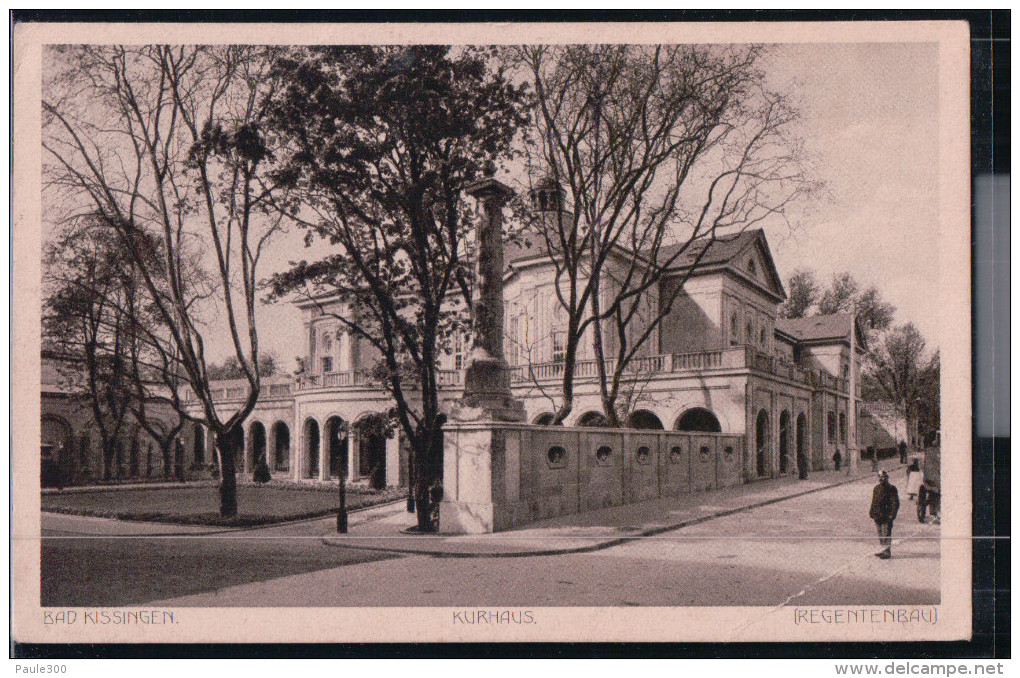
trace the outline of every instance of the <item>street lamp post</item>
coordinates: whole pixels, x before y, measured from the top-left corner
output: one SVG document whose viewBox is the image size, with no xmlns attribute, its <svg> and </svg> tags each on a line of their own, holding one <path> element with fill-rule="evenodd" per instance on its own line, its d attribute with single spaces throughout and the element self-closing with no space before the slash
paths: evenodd
<svg viewBox="0 0 1020 678">
<path fill-rule="evenodd" d="M 341 464 L 339 475 L 339 501 L 337 517 L 337 533 L 345 535 L 348 531 L 348 514 L 346 504 L 346 470 Z M 346 441 L 347 437 L 345 432 L 341 441 Z"/>
</svg>

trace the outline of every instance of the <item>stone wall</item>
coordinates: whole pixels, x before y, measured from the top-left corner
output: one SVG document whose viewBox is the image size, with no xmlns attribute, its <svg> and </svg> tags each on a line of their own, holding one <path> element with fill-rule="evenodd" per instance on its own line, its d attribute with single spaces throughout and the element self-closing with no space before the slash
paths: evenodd
<svg viewBox="0 0 1020 678">
<path fill-rule="evenodd" d="M 445 426 L 444 497 L 440 511 L 440 531 L 447 533 L 484 533 L 519 527 L 539 520 L 698 491 L 709 490 L 741 484 L 742 436 L 736 435 L 664 431 L 554 427 L 544 427 L 518 424 L 482 422 Z"/>
</svg>

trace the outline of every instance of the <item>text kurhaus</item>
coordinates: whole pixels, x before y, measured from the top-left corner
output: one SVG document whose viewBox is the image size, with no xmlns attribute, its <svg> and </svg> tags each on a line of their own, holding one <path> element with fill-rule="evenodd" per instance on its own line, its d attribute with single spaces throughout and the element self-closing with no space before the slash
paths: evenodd
<svg viewBox="0 0 1020 678">
<path fill-rule="evenodd" d="M 471 610 L 469 611 L 454 611 L 453 616 L 453 624 L 513 624 L 522 625 L 535 623 L 532 611 L 528 610 L 521 611 L 499 610 Z"/>
</svg>

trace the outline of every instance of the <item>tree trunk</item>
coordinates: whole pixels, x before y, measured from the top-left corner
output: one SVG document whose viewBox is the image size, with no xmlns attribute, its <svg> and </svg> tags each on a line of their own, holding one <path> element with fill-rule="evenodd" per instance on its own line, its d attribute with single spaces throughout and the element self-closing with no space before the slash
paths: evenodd
<svg viewBox="0 0 1020 678">
<path fill-rule="evenodd" d="M 431 517 L 431 503 L 429 499 L 429 493 L 431 482 L 427 450 L 417 449 L 417 445 L 428 446 L 428 436 L 424 435 L 414 445 L 412 452 L 414 462 L 413 469 L 413 483 L 414 509 L 416 513 L 418 531 L 427 532 L 432 532 Z"/>
<path fill-rule="evenodd" d="M 435 523 L 435 510 L 439 497 L 433 495 L 433 487 L 441 476 L 437 461 L 441 460 L 442 451 L 439 447 L 443 418 L 440 416 L 435 418 L 432 426 L 424 430 L 412 446 L 414 484 L 414 507 L 417 519 L 418 530 L 424 532 L 434 532 L 438 527 Z"/>
<path fill-rule="evenodd" d="M 237 502 L 236 468 L 235 457 L 237 447 L 235 437 L 228 432 L 216 435 L 216 443 L 219 451 L 221 475 L 219 488 L 220 498 L 220 516 L 226 518 L 235 517 L 238 511 Z"/>
<path fill-rule="evenodd" d="M 413 446 L 408 444 L 408 491 L 406 509 L 408 513 L 415 513 L 415 508 L 416 504 L 415 499 L 415 479 L 417 476 L 415 469 L 415 455 Z"/>
<path fill-rule="evenodd" d="M 174 441 L 171 437 L 171 439 L 160 442 L 160 449 L 163 462 L 163 471 L 162 475 L 165 481 L 171 478 L 173 468 L 173 453 Z"/>
<path fill-rule="evenodd" d="M 116 455 L 115 444 L 113 441 L 107 441 L 103 446 L 103 468 L 102 477 L 105 482 L 111 480 L 112 470 L 112 465 Z"/>
</svg>

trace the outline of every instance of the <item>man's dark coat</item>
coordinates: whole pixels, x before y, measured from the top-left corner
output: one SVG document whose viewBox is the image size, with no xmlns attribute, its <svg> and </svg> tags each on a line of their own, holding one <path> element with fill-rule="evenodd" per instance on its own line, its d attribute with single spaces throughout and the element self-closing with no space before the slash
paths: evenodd
<svg viewBox="0 0 1020 678">
<path fill-rule="evenodd" d="M 891 522 L 895 519 L 900 505 L 899 501 L 897 488 L 889 483 L 884 483 L 880 482 L 875 487 L 873 493 L 873 498 L 869 514 L 872 519 L 876 522 L 882 523 Z"/>
</svg>

